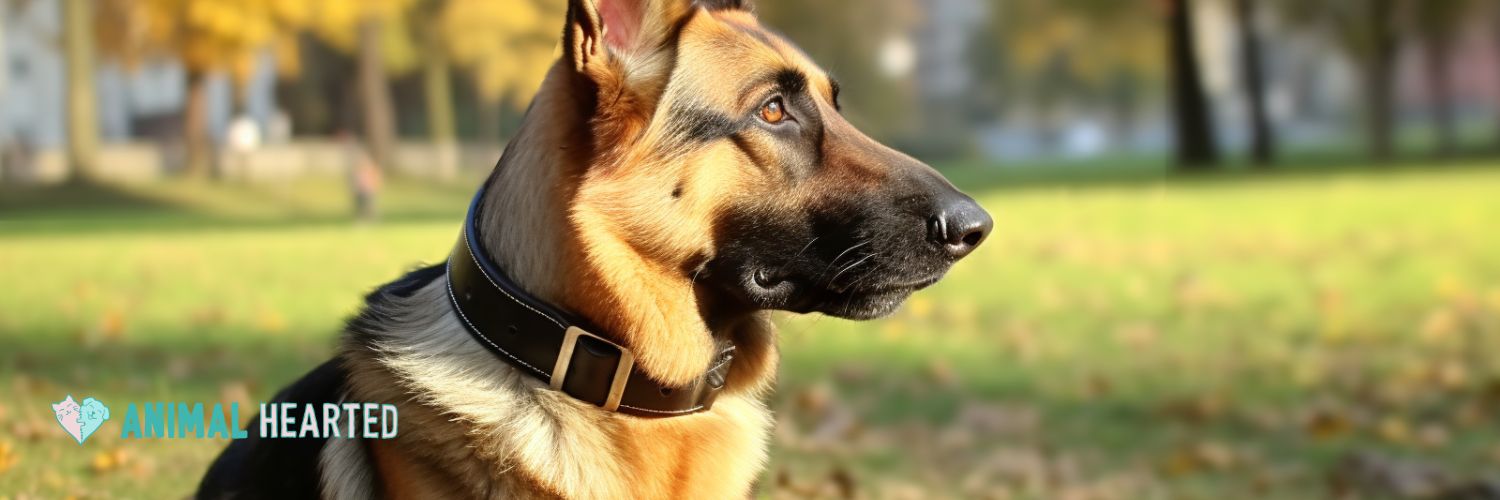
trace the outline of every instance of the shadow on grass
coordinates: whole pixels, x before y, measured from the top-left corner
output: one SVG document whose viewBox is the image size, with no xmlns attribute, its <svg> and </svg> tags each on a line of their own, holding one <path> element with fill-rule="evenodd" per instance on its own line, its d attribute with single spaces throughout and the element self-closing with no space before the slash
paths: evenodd
<svg viewBox="0 0 1500 500">
<path fill-rule="evenodd" d="M 347 201 L 349 195 L 341 186 L 323 179 L 287 186 L 224 184 L 193 184 L 176 181 L 143 185 L 86 184 L 31 187 L 0 186 L 0 236 L 88 234 L 142 231 L 165 232 L 284 229 L 352 225 L 358 223 Z M 473 186 L 401 181 L 378 200 L 382 210 L 377 224 L 412 224 L 445 221 L 459 223 Z M 223 203 L 223 199 L 232 199 L 232 210 L 217 210 L 210 204 Z"/>
<path fill-rule="evenodd" d="M 242 387 L 249 398 L 268 399 L 283 386 L 303 375 L 331 357 L 335 346 L 335 333 L 297 337 L 280 336 L 274 337 L 247 332 L 220 330 L 197 336 L 175 333 L 151 339 L 114 341 L 90 345 L 64 334 L 16 338 L 14 334 L 0 334 L 0 376 L 15 384 L 18 378 L 34 392 L 55 392 L 58 399 L 68 392 L 82 392 L 101 397 L 152 397 L 166 401 L 191 400 L 217 401 L 228 386 Z"/>
</svg>

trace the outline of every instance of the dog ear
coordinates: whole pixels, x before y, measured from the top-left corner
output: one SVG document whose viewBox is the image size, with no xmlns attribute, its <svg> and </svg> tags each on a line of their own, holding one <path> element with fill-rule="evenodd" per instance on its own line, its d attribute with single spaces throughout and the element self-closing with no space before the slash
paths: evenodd
<svg viewBox="0 0 1500 500">
<path fill-rule="evenodd" d="M 567 24 L 564 31 L 563 47 L 573 69 L 580 73 L 587 73 L 589 68 L 603 65 L 608 51 L 603 47 L 605 31 L 600 13 L 593 0 L 569 0 L 567 11 Z"/>
<path fill-rule="evenodd" d="M 569 0 L 567 28 L 564 35 L 564 45 L 576 71 L 596 76 L 611 63 L 623 63 L 633 58 L 649 55 L 666 45 L 678 22 L 687 16 L 695 5 L 693 0 Z"/>
</svg>

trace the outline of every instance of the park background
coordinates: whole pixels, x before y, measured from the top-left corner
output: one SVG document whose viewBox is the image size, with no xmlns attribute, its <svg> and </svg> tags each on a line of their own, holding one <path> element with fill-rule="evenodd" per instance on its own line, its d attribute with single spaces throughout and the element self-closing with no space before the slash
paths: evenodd
<svg viewBox="0 0 1500 500">
<path fill-rule="evenodd" d="M 932 163 L 995 214 L 997 231 L 988 244 L 890 318 L 863 324 L 818 317 L 781 317 L 784 355 L 771 463 L 757 489 L 759 497 L 1083 499 L 1204 498 L 1500 498 L 1500 273 L 1500 2 L 1477 0 L 758 0 L 762 20 L 788 35 L 843 82 L 847 116 L 873 136 Z M 0 498 L 161 498 L 187 495 L 223 440 L 121 440 L 103 431 L 80 447 L 61 431 L 47 405 L 66 396 L 98 398 L 120 411 L 132 401 L 237 401 L 247 410 L 329 356 L 340 325 L 365 292 L 415 266 L 445 258 L 472 190 L 492 167 L 556 48 L 564 0 L 0 0 Z M 351 200 L 360 164 L 382 172 L 375 217 L 358 219 Z"/>
</svg>

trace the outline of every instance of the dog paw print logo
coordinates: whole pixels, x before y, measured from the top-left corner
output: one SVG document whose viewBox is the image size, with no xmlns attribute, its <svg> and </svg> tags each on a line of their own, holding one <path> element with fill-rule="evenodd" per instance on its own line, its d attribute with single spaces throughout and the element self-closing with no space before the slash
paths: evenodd
<svg viewBox="0 0 1500 500">
<path fill-rule="evenodd" d="M 109 419 L 110 415 L 109 408 L 97 399 L 90 397 L 84 399 L 82 403 L 76 402 L 70 394 L 62 401 L 52 404 L 52 408 L 59 423 L 65 431 L 77 441 L 80 445 L 102 426 L 103 422 Z"/>
</svg>

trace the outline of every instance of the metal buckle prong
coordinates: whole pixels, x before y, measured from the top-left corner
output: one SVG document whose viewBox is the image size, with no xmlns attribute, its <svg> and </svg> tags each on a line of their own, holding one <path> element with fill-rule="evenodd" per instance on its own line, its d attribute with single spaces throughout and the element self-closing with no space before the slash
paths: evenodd
<svg viewBox="0 0 1500 500">
<path fill-rule="evenodd" d="M 620 358 L 605 401 L 601 408 L 607 411 L 616 411 L 620 405 L 625 387 L 634 364 L 633 354 L 627 349 L 608 340 L 583 330 L 575 326 L 570 326 L 566 331 L 559 353 L 550 378 L 550 385 L 553 390 L 562 391 L 566 376 L 579 336 L 588 336 L 614 347 L 620 352 Z"/>
</svg>

